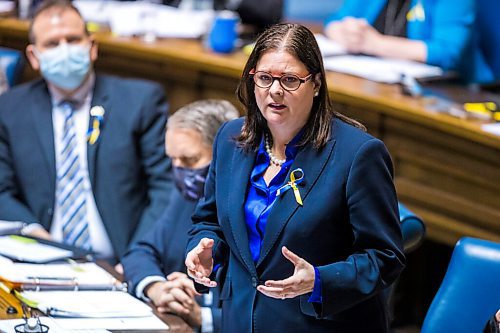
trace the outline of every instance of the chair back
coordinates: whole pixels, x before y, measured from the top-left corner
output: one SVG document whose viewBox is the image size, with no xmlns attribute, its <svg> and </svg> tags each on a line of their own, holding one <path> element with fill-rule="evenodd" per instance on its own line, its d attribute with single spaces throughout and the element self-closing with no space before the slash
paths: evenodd
<svg viewBox="0 0 500 333">
<path fill-rule="evenodd" d="M 14 86 L 19 81 L 22 71 L 24 64 L 23 53 L 18 50 L 0 47 L 0 70 L 4 72 L 7 83 L 9 87 Z"/>
<path fill-rule="evenodd" d="M 404 205 L 398 202 L 400 221 L 403 239 L 404 252 L 407 254 L 413 251 L 419 247 L 422 243 L 424 239 L 426 231 L 424 223 L 421 218 L 411 211 Z"/>
<path fill-rule="evenodd" d="M 404 254 L 407 254 L 417 249 L 423 242 L 425 235 L 425 225 L 421 218 L 411 211 L 405 206 L 398 202 L 400 224 L 402 233 Z M 394 320 L 395 295 L 396 289 L 399 279 L 398 279 L 382 291 L 382 294 L 386 301 L 388 308 L 390 321 Z"/>
<path fill-rule="evenodd" d="M 486 62 L 493 74 L 495 81 L 500 81 L 500 25 L 498 22 L 498 15 L 500 12 L 500 1 L 496 0 L 477 0 L 476 5 L 477 5 L 476 26 L 479 42 L 479 46 L 485 58 Z"/>
<path fill-rule="evenodd" d="M 466 237 L 459 240 L 454 249 L 447 271 L 439 289 L 435 296 L 427 313 L 420 333 L 438 333 L 445 332 L 462 333 L 481 332 L 489 318 L 494 313 L 500 308 L 500 244 L 494 242 Z"/>
</svg>

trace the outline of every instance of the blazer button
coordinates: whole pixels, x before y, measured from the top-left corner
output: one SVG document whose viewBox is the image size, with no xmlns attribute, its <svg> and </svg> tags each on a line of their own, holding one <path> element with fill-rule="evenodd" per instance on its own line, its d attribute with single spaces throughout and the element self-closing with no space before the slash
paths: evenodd
<svg viewBox="0 0 500 333">
<path fill-rule="evenodd" d="M 47 209 L 47 215 L 50 217 L 52 217 L 53 213 L 53 209 L 52 208 L 48 208 L 50 209 Z"/>
<path fill-rule="evenodd" d="M 255 289 L 257 287 L 258 283 L 258 279 L 254 277 L 252 277 L 251 282 L 252 280 L 252 285 Z"/>
</svg>

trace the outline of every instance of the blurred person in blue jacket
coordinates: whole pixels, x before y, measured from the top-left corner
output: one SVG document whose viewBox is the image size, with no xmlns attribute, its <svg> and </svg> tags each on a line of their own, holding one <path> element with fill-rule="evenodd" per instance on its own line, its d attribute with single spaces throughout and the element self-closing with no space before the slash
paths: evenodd
<svg viewBox="0 0 500 333">
<path fill-rule="evenodd" d="M 478 41 L 474 27 L 476 18 L 476 5 L 474 0 L 465 0 L 458 2 L 450 0 L 380 0 L 364 1 L 350 0 L 344 2 L 343 6 L 325 22 L 325 35 L 345 46 L 349 52 L 385 57 L 391 57 L 416 61 L 438 66 L 447 71 L 451 70 L 458 71 L 463 80 L 469 82 L 488 82 L 494 79 L 491 70 L 485 62 L 484 57 L 478 46 Z"/>
<path fill-rule="evenodd" d="M 194 283 L 186 276 L 183 258 L 188 236 L 187 232 L 192 225 L 191 216 L 198 201 L 203 194 L 205 180 L 212 157 L 212 144 L 217 131 L 222 123 L 238 117 L 238 111 L 230 102 L 222 100 L 202 100 L 184 106 L 169 118 L 166 134 L 166 153 L 172 159 L 174 180 L 177 187 L 171 191 L 169 203 L 162 216 L 151 230 L 131 248 L 122 260 L 125 276 L 129 284 L 129 291 L 138 298 L 152 301 L 159 312 L 171 312 L 184 318 L 189 325 L 204 332 L 220 332 L 220 317 L 221 309 L 217 306 L 218 292 L 216 288 L 213 293 L 195 298 Z"/>
</svg>

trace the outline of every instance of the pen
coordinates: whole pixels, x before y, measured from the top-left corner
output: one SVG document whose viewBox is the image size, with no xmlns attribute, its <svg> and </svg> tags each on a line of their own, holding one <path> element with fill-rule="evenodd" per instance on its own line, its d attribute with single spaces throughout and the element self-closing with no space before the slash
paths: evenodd
<svg viewBox="0 0 500 333">
<path fill-rule="evenodd" d="M 33 280 L 48 280 L 65 281 L 73 281 L 76 279 L 73 277 L 52 277 L 42 276 L 38 277 L 34 276 L 28 276 L 25 278 Z"/>
<path fill-rule="evenodd" d="M 79 313 L 58 309 L 58 308 L 51 307 L 46 310 L 46 314 L 50 316 L 57 317 L 74 317 L 76 318 L 81 317 L 83 316 Z"/>
</svg>

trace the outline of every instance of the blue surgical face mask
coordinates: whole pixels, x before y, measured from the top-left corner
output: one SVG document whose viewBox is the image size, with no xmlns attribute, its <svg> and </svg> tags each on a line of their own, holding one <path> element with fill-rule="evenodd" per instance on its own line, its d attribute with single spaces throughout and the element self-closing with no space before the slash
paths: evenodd
<svg viewBox="0 0 500 333">
<path fill-rule="evenodd" d="M 173 166 L 173 170 L 174 180 L 176 186 L 185 198 L 191 200 L 196 200 L 200 199 L 203 195 L 204 191 L 204 186 L 206 178 L 208 173 L 209 165 L 198 169 L 192 169 Z"/>
<path fill-rule="evenodd" d="M 67 43 L 63 43 L 56 47 L 36 54 L 39 60 L 41 72 L 42 76 L 48 81 L 59 88 L 66 90 L 73 90 L 80 86 L 88 73 L 90 68 L 90 50 L 88 46 L 78 45 L 68 45 Z"/>
</svg>

